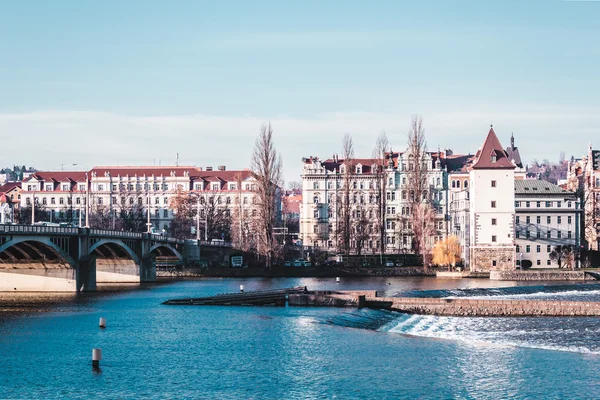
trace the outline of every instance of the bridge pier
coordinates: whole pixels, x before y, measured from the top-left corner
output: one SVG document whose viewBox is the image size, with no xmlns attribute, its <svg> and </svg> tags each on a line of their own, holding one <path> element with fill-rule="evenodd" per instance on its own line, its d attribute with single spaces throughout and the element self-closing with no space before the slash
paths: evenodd
<svg viewBox="0 0 600 400">
<path fill-rule="evenodd" d="M 146 255 L 141 258 L 140 265 L 140 283 L 151 282 L 156 282 L 156 266 L 153 257 L 150 255 Z"/>
<path fill-rule="evenodd" d="M 97 290 L 96 269 L 96 257 L 92 255 L 87 255 L 89 256 L 84 256 L 79 259 L 76 268 L 76 285 L 77 291 L 88 292 L 92 292 Z"/>
</svg>

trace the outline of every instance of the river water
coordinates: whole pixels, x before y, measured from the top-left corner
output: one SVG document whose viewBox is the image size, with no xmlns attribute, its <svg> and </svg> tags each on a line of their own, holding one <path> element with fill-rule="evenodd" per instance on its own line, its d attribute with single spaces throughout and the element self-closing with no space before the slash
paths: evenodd
<svg viewBox="0 0 600 400">
<path fill-rule="evenodd" d="M 343 279 L 338 285 L 334 279 L 299 279 L 213 279 L 177 282 L 118 293 L 56 297 L 49 306 L 48 296 L 39 296 L 48 312 L 0 313 L 0 398 L 72 398 L 309 399 L 453 399 L 579 399 L 600 398 L 600 318 L 468 318 L 413 316 L 384 311 L 324 308 L 230 307 L 192 307 L 162 306 L 161 302 L 170 298 L 199 296 L 236 291 L 242 283 L 246 290 L 306 286 L 310 289 L 378 289 L 385 295 L 405 295 L 430 297 L 491 296 L 498 298 L 532 298 L 600 301 L 600 284 L 533 285 L 529 283 L 493 282 L 486 280 L 437 280 L 433 278 L 387 278 Z M 101 374 L 91 370 L 91 348 L 102 348 Z M 104 331 L 98 328 L 98 317 L 106 317 L 108 326 Z"/>
</svg>

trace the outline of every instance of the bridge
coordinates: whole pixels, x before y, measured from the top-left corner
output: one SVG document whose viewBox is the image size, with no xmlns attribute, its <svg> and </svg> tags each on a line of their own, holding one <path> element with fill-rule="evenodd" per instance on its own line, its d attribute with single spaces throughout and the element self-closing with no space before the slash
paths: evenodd
<svg viewBox="0 0 600 400">
<path fill-rule="evenodd" d="M 221 253 L 225 258 L 225 248 L 231 248 L 230 243 L 214 242 L 188 241 L 155 234 L 85 228 L 23 225 L 0 225 L 0 291 L 95 291 L 98 283 L 152 282 L 156 280 L 156 257 L 177 260 L 178 264 L 184 264 L 200 258 L 200 252 L 221 249 Z"/>
</svg>

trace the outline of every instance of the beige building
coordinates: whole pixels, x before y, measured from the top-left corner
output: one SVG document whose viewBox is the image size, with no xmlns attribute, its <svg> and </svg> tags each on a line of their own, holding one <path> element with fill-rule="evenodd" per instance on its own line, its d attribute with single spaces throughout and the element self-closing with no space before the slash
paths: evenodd
<svg viewBox="0 0 600 400">
<path fill-rule="evenodd" d="M 600 150 L 593 150 L 590 142 L 587 155 L 581 159 L 573 160 L 569 163 L 567 182 L 567 189 L 575 192 L 579 195 L 582 205 L 583 212 L 582 227 L 584 246 L 591 250 L 600 250 Z"/>
</svg>

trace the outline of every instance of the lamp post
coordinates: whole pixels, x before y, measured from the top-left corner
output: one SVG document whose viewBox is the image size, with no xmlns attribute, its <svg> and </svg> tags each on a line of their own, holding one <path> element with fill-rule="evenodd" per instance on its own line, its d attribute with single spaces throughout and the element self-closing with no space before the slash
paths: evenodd
<svg viewBox="0 0 600 400">
<path fill-rule="evenodd" d="M 35 191 L 33 191 L 32 196 L 32 211 L 31 224 L 34 225 L 35 223 Z"/>
<path fill-rule="evenodd" d="M 150 198 L 150 194 L 149 185 L 145 186 L 148 188 L 147 191 L 147 232 L 149 235 L 152 231 L 151 214 L 150 206 L 151 204 Z"/>
<path fill-rule="evenodd" d="M 522 270 L 523 268 L 522 263 L 522 259 L 523 253 L 521 253 L 519 254 L 520 258 L 520 269 Z"/>
<path fill-rule="evenodd" d="M 88 174 L 87 172 L 85 176 L 86 178 L 86 201 L 85 203 L 86 207 L 85 218 L 85 228 L 89 228 L 89 217 L 90 203 L 89 178 Z"/>
</svg>

